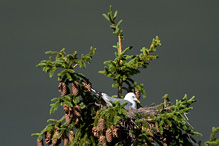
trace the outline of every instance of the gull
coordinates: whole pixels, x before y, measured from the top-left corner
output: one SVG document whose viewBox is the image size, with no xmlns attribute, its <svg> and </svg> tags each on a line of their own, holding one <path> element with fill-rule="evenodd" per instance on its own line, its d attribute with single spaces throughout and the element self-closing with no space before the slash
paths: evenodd
<svg viewBox="0 0 219 146">
<path fill-rule="evenodd" d="M 130 92 L 126 94 L 124 99 L 118 98 L 114 98 L 110 96 L 105 93 L 99 92 L 94 89 L 91 88 L 92 91 L 98 95 L 105 101 L 107 106 L 112 106 L 112 105 L 111 101 L 112 102 L 120 101 L 120 104 L 126 103 L 127 102 L 126 106 L 125 104 L 125 109 L 128 110 L 131 108 L 133 109 L 137 109 L 137 104 L 136 102 L 140 103 L 141 102 L 137 99 L 136 95 L 132 92 Z"/>
</svg>

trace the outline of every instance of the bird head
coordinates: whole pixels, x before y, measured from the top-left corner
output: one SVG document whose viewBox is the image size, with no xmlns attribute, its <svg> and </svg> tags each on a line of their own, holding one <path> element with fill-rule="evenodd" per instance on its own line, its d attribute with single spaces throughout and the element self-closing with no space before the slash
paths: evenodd
<svg viewBox="0 0 219 146">
<path fill-rule="evenodd" d="M 132 92 L 130 92 L 126 94 L 124 99 L 129 101 L 133 103 L 133 101 L 135 101 L 139 103 L 141 102 L 137 99 L 137 98 L 135 94 Z"/>
<path fill-rule="evenodd" d="M 93 91 L 94 92 L 96 96 L 101 97 L 102 96 L 102 92 L 100 92 L 92 88 L 90 88 L 92 92 Z"/>
</svg>

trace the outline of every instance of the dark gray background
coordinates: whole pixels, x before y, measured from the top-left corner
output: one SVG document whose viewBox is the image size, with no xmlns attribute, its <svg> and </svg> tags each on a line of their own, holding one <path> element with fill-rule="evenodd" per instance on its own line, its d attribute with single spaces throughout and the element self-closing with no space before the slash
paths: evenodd
<svg viewBox="0 0 219 146">
<path fill-rule="evenodd" d="M 219 126 L 218 104 L 219 100 L 218 95 L 219 79 L 218 75 L 219 41 L 219 0 L 204 1 L 200 0 L 178 1 L 172 0 L 142 1 L 120 0 L 122 1 L 90 0 L 82 0 L 78 1 L 70 0 L 39 0 L 35 1 L 27 0 L 0 0 L 0 43 L 1 55 L 0 59 L 1 71 L 0 75 L 1 79 L 0 89 L 1 95 L 0 109 L 1 121 L 1 130 L 0 134 L 1 144 L 5 146 L 14 145 L 25 146 L 36 145 L 36 138 L 30 136 L 31 133 L 40 131 L 47 125 L 46 120 L 50 118 L 60 118 L 63 112 L 61 108 L 52 116 L 49 115 L 49 106 L 51 98 L 57 97 L 60 95 L 57 90 L 57 76 L 51 79 L 40 69 L 35 67 L 41 60 L 49 58 L 43 52 L 50 50 L 54 51 L 66 48 L 67 53 L 72 53 L 76 50 L 80 53 L 88 54 L 90 46 L 96 47 L 97 51 L 91 63 L 86 69 L 76 70 L 82 72 L 91 80 L 93 87 L 110 95 L 116 94 L 116 90 L 111 88 L 112 80 L 98 73 L 104 66 L 102 62 L 114 58 L 114 51 L 117 51 L 111 46 L 116 43 L 117 39 L 112 33 L 108 23 L 102 16 L 102 14 L 108 12 L 110 3 L 114 9 L 119 11 L 118 19 L 123 19 L 122 29 L 124 29 L 125 41 L 123 41 L 123 47 L 134 46 L 133 50 L 129 53 L 137 54 L 143 46 L 149 47 L 151 42 L 152 38 L 158 35 L 162 41 L 162 46 L 158 48 L 156 53 L 160 58 L 152 62 L 150 66 L 134 79 L 143 83 L 147 93 L 147 99 L 140 99 L 144 106 L 153 103 L 159 104 L 162 100 L 164 94 L 168 93 L 171 100 L 180 99 L 187 93 L 189 97 L 196 96 L 197 102 L 193 104 L 194 108 L 188 116 L 195 130 L 203 134 L 203 137 L 197 137 L 198 140 L 206 141 L 209 137 L 212 126 Z"/>
</svg>

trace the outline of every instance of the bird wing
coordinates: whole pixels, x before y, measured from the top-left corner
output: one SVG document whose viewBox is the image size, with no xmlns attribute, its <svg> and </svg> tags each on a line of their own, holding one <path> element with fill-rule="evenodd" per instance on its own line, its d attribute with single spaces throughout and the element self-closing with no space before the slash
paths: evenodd
<svg viewBox="0 0 219 146">
<path fill-rule="evenodd" d="M 127 103 L 125 107 L 126 110 L 129 110 L 130 106 L 131 108 L 133 104 L 127 100 L 126 100 L 119 98 L 115 98 L 111 97 L 106 94 L 102 94 L 102 97 L 107 104 L 107 105 L 112 106 L 112 103 L 111 105 L 110 101 L 113 102 L 120 101 L 120 105 L 121 104 Z"/>
</svg>

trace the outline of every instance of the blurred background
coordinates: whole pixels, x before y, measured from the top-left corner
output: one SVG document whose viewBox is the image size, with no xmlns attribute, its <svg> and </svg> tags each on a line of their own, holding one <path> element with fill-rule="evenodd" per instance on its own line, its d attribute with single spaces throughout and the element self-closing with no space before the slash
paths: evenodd
<svg viewBox="0 0 219 146">
<path fill-rule="evenodd" d="M 76 71 L 81 72 L 87 76 L 95 89 L 105 92 L 110 95 L 116 94 L 116 90 L 111 88 L 112 80 L 97 72 L 104 69 L 103 61 L 114 59 L 114 53 L 116 50 L 111 47 L 117 43 L 117 37 L 113 35 L 109 25 L 110 25 L 102 15 L 103 13 L 107 13 L 110 5 L 119 12 L 117 20 L 124 19 L 121 27 L 124 31 L 124 35 L 123 48 L 130 46 L 135 47 L 128 53 L 133 54 L 139 54 L 140 50 L 143 46 L 149 47 L 153 37 L 159 36 L 162 44 L 154 54 L 159 55 L 159 59 L 152 61 L 149 67 L 135 77 L 138 83 L 143 83 L 147 94 L 147 98 L 141 98 L 141 102 L 144 106 L 148 106 L 153 103 L 158 104 L 163 101 L 161 97 L 165 94 L 169 94 L 169 98 L 175 103 L 175 99 L 181 99 L 186 93 L 189 97 L 196 96 L 197 102 L 192 105 L 194 108 L 189 114 L 189 123 L 193 126 L 195 131 L 202 133 L 203 137 L 194 137 L 198 140 L 204 141 L 208 140 L 213 126 L 219 126 L 218 102 L 219 70 L 218 66 L 219 50 L 219 21 L 218 17 L 219 11 L 219 1 L 215 0 L 208 1 L 200 0 L 186 1 L 164 0 L 151 1 L 147 0 L 143 1 L 123 0 L 118 1 L 114 0 L 82 0 L 78 1 L 68 0 L 39 0 L 35 1 L 25 0 L 0 0 L 0 62 L 1 70 L 0 75 L 1 81 L 0 88 L 1 100 L 0 105 L 1 145 L 7 146 L 12 145 L 20 145 L 25 146 L 36 145 L 36 137 L 31 137 L 31 133 L 39 132 L 47 125 L 46 121 L 50 118 L 60 118 L 63 112 L 61 107 L 54 115 L 49 115 L 51 99 L 55 97 L 59 97 L 57 75 L 50 79 L 49 76 L 36 66 L 41 60 L 48 59 L 44 52 L 49 51 L 58 51 L 65 47 L 67 53 L 72 53 L 77 50 L 79 54 L 85 54 L 89 52 L 90 46 L 98 48 L 91 63 L 86 69 L 81 69 L 77 68 Z"/>
</svg>

